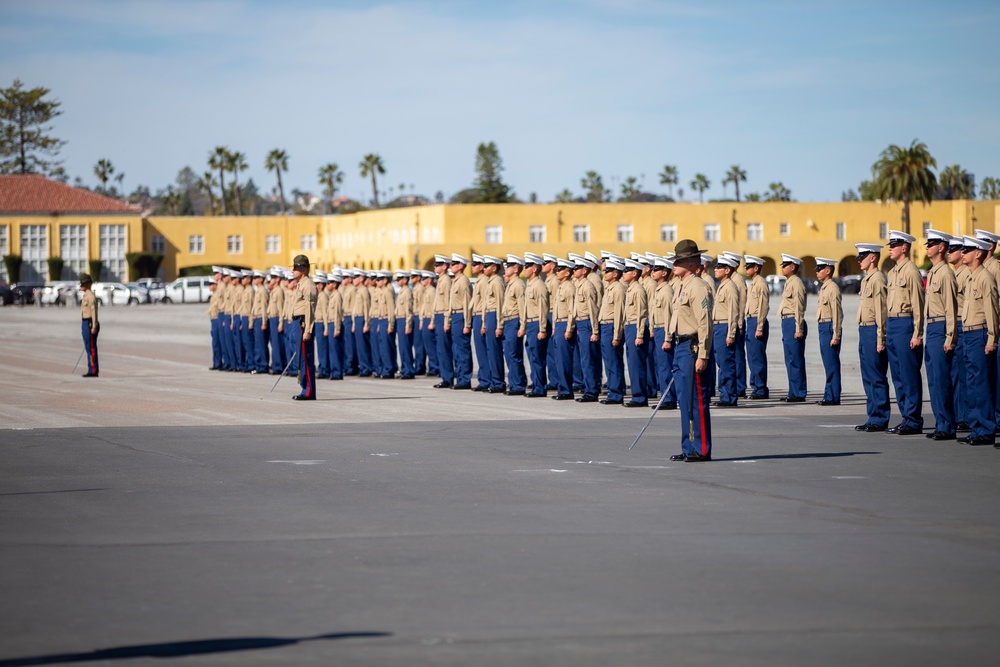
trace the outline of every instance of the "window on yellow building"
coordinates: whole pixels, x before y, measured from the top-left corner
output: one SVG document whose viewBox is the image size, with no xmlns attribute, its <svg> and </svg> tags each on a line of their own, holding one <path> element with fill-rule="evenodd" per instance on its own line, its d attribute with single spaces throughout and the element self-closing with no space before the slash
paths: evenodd
<svg viewBox="0 0 1000 667">
<path fill-rule="evenodd" d="M 265 254 L 280 254 L 281 250 L 281 239 L 280 235 L 265 235 Z"/>
<path fill-rule="evenodd" d="M 534 243 L 546 243 L 546 225 L 533 225 L 529 227 L 529 242 Z"/>
<path fill-rule="evenodd" d="M 204 254 L 204 239 L 203 235 L 191 235 L 189 238 L 189 254 L 195 255 Z"/>
<path fill-rule="evenodd" d="M 150 251 L 154 253 L 160 253 L 162 254 L 166 252 L 166 241 L 164 236 L 160 235 L 153 235 L 150 239 Z"/>
<path fill-rule="evenodd" d="M 64 275 L 69 279 L 74 279 L 81 273 L 88 271 L 88 262 L 87 225 L 60 225 L 60 255 L 64 262 Z M 164 252 L 155 250 L 152 252 Z"/>
<path fill-rule="evenodd" d="M 305 250 L 314 250 L 316 247 L 316 234 L 304 234 L 300 236 L 300 249 Z"/>
<path fill-rule="evenodd" d="M 48 276 L 47 264 L 48 256 L 48 225 L 21 225 L 21 253 L 22 257 L 21 282 L 44 282 Z"/>
<path fill-rule="evenodd" d="M 0 225 L 0 257 L 6 256 L 9 252 L 8 227 L 7 225 Z M 5 263 L 0 260 L 0 280 L 7 282 L 8 280 Z"/>
<path fill-rule="evenodd" d="M 931 227 L 932 226 L 930 221 L 924 221 L 922 226 L 923 238 L 927 238 L 927 234 Z"/>
<path fill-rule="evenodd" d="M 676 224 L 664 224 L 660 226 L 660 238 L 661 242 L 675 242 L 677 239 L 677 228 Z"/>
<path fill-rule="evenodd" d="M 628 224 L 617 225 L 617 241 L 621 243 L 632 243 L 634 238 L 634 229 L 632 224 Z"/>
<path fill-rule="evenodd" d="M 708 223 L 704 225 L 704 240 L 718 242 L 720 239 L 720 225 L 717 223 Z"/>
<path fill-rule="evenodd" d="M 589 243 L 590 239 L 590 230 L 589 225 L 573 225 L 573 243 Z"/>
<path fill-rule="evenodd" d="M 229 235 L 227 238 L 227 252 L 230 254 L 243 254 L 243 239 L 242 235 Z"/>
<path fill-rule="evenodd" d="M 498 244 L 502 243 L 502 226 L 496 225 L 489 225 L 485 227 L 485 242 L 489 244 Z"/>
<path fill-rule="evenodd" d="M 783 222 L 779 224 L 779 235 L 782 237 L 786 237 L 790 236 L 790 226 L 788 222 Z"/>
<path fill-rule="evenodd" d="M 747 223 L 747 241 L 763 241 L 763 226 L 761 222 Z"/>
<path fill-rule="evenodd" d="M 888 233 L 888 226 L 887 222 L 881 221 L 883 222 L 879 222 L 879 239 L 887 239 Z"/>
<path fill-rule="evenodd" d="M 102 271 L 107 274 L 107 278 L 101 278 L 117 281 L 127 278 L 127 265 L 125 256 L 127 251 L 127 230 L 126 225 L 121 224 L 117 225 L 99 225 L 99 238 L 100 258 L 102 262 Z"/>
<path fill-rule="evenodd" d="M 846 240 L 846 224 L 843 222 L 836 222 L 836 240 Z"/>
</svg>

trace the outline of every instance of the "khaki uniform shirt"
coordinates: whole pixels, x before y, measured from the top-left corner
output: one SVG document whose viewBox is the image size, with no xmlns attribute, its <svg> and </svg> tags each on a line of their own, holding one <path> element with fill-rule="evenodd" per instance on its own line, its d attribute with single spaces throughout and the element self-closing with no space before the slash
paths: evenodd
<svg viewBox="0 0 1000 667">
<path fill-rule="evenodd" d="M 964 304 L 964 297 L 965 283 L 971 275 L 967 265 L 961 264 L 956 268 L 952 267 L 956 280 L 956 307 L 959 321 L 961 321 L 961 316 L 963 312 Z M 1000 291 L 1000 285 L 997 290 Z"/>
<path fill-rule="evenodd" d="M 483 288 L 481 292 L 481 304 L 479 313 L 483 318 L 483 324 L 485 327 L 486 315 L 491 312 L 495 313 L 497 325 L 501 325 L 503 321 L 503 304 L 505 287 L 502 279 L 497 273 L 492 276 L 485 277 L 485 281 L 481 279 L 477 284 L 484 282 Z"/>
<path fill-rule="evenodd" d="M 363 327 L 370 327 L 371 313 L 370 315 L 371 305 L 371 294 L 366 286 L 365 285 L 355 286 L 355 290 L 352 303 L 352 318 L 363 317 Z"/>
<path fill-rule="evenodd" d="M 753 317 L 757 317 L 757 325 L 754 333 L 758 332 L 762 332 L 767 321 L 769 309 L 769 289 L 764 278 L 758 274 L 752 279 L 747 287 L 746 306 L 745 314 L 747 318 Z"/>
<path fill-rule="evenodd" d="M 217 313 L 224 313 L 223 307 L 225 298 L 225 294 L 227 286 L 221 279 L 217 284 L 216 290 L 213 295 L 213 299 L 216 305 Z"/>
<path fill-rule="evenodd" d="M 287 323 L 292 321 L 292 311 L 293 297 L 296 290 L 284 287 L 282 287 L 284 294 L 284 306 L 282 316 L 284 322 Z"/>
<path fill-rule="evenodd" d="M 655 280 L 650 276 L 648 276 L 639 280 L 646 294 L 647 302 L 647 321 L 652 329 L 652 325 L 648 311 L 649 306 L 653 303 L 653 297 L 657 284 Z"/>
<path fill-rule="evenodd" d="M 291 314 L 293 319 L 299 316 L 303 316 L 303 332 L 312 333 L 315 320 L 315 310 L 317 302 L 317 289 L 315 284 L 308 275 L 304 275 L 298 280 L 298 285 L 291 300 Z"/>
<path fill-rule="evenodd" d="M 81 298 L 81 319 L 87 319 L 91 320 L 91 329 L 96 331 L 98 324 L 98 313 L 99 303 L 92 290 L 85 290 Z"/>
<path fill-rule="evenodd" d="M 658 282 L 653 295 L 653 299 L 650 303 L 650 320 L 652 329 L 660 329 L 669 327 L 671 316 L 671 312 L 673 297 L 673 289 L 669 281 Z"/>
<path fill-rule="evenodd" d="M 670 332 L 673 336 L 696 336 L 698 359 L 708 359 L 712 348 L 713 334 L 712 314 L 713 308 L 713 299 L 704 280 L 694 274 L 688 274 L 680 283 L 679 288 L 674 291 Z"/>
<path fill-rule="evenodd" d="M 251 319 L 258 319 L 265 320 L 267 316 L 268 306 L 268 293 L 265 286 L 261 285 L 255 288 L 253 298 L 253 302 L 251 310 Z"/>
<path fill-rule="evenodd" d="M 624 325 L 636 325 L 636 338 L 645 338 L 645 327 L 648 320 L 648 304 L 646 291 L 643 285 L 638 281 L 634 281 L 627 286 L 625 297 Z"/>
<path fill-rule="evenodd" d="M 210 320 L 217 320 L 219 313 L 219 292 L 217 287 L 216 291 L 210 295 L 209 303 L 209 307 L 206 311 L 210 318 Z"/>
<path fill-rule="evenodd" d="M 231 281 L 226 287 L 224 299 L 221 307 L 223 312 L 231 316 L 235 313 L 235 305 L 239 299 L 239 292 L 241 286 Z"/>
<path fill-rule="evenodd" d="M 962 315 L 963 330 L 967 330 L 971 327 L 985 324 L 987 329 L 987 345 L 997 345 L 998 299 L 997 283 L 984 265 L 976 268 L 971 274 L 965 285 L 964 309 Z"/>
<path fill-rule="evenodd" d="M 552 307 L 553 324 L 560 322 L 567 322 L 566 333 L 572 333 L 575 329 L 574 310 L 575 294 L 576 288 L 571 278 L 560 282 L 555 295 L 555 302 Z"/>
<path fill-rule="evenodd" d="M 342 288 L 339 287 L 328 295 L 325 333 L 328 335 L 332 332 L 335 337 L 341 336 L 344 317 L 344 312 Z"/>
<path fill-rule="evenodd" d="M 603 298 L 604 290 L 604 282 L 599 274 L 596 270 L 592 270 L 587 274 L 586 278 L 592 282 L 597 290 L 599 303 Z"/>
<path fill-rule="evenodd" d="M 472 313 L 471 300 L 472 290 L 469 278 L 463 273 L 457 275 L 451 285 L 450 303 L 449 312 L 452 314 L 462 314 L 464 319 L 463 328 L 472 328 Z"/>
<path fill-rule="evenodd" d="M 473 314 L 485 317 L 485 313 L 483 307 L 483 291 L 490 279 L 482 272 L 472 286 L 471 307 Z"/>
<path fill-rule="evenodd" d="M 406 328 L 412 328 L 412 319 L 414 315 L 414 291 L 408 286 L 403 286 L 396 297 L 395 306 L 395 319 L 406 318 Z"/>
<path fill-rule="evenodd" d="M 738 291 L 740 298 L 739 310 L 741 317 L 740 327 L 741 329 L 745 327 L 745 322 L 742 318 L 746 311 L 748 300 L 748 289 L 747 282 L 744 276 L 735 271 L 731 274 L 730 280 L 732 280 Z"/>
<path fill-rule="evenodd" d="M 600 300 L 597 290 L 592 282 L 585 278 L 576 285 L 576 289 L 574 311 L 574 320 L 578 322 L 585 320 L 590 321 L 591 325 L 592 334 L 599 334 L 599 308 Z"/>
<path fill-rule="evenodd" d="M 727 324 L 726 339 L 735 339 L 742 319 L 740 308 L 740 298 L 738 289 L 731 278 L 722 281 L 716 293 L 713 309 L 713 324 Z"/>
<path fill-rule="evenodd" d="M 599 314 L 599 324 L 613 323 L 613 341 L 621 342 L 624 335 L 624 315 L 626 287 L 618 279 L 606 286 Z"/>
<path fill-rule="evenodd" d="M 422 282 L 418 282 L 414 285 L 410 285 L 410 288 L 412 296 L 412 305 L 414 314 L 418 319 L 422 316 L 421 313 L 424 301 L 424 293 L 426 290 Z"/>
<path fill-rule="evenodd" d="M 437 286 L 435 291 L 434 314 L 444 314 L 447 325 L 449 318 L 449 309 L 452 285 L 452 279 L 446 273 L 438 276 Z"/>
<path fill-rule="evenodd" d="M 994 278 L 998 285 L 998 290 L 1000 290 L 1000 261 L 994 255 L 989 255 L 985 262 L 982 265 Z"/>
<path fill-rule="evenodd" d="M 912 315 L 914 328 L 913 333 L 913 339 L 922 340 L 924 324 L 923 320 L 924 302 L 925 297 L 922 278 L 916 266 L 911 260 L 905 257 L 902 262 L 893 267 L 889 272 L 887 278 L 887 313 L 889 318 L 905 315 Z"/>
<path fill-rule="evenodd" d="M 548 334 L 548 316 L 550 312 L 548 288 L 539 276 L 535 276 L 526 283 L 524 295 L 524 306 L 521 316 L 521 331 L 525 331 L 527 323 L 535 321 L 539 322 L 539 333 Z"/>
<path fill-rule="evenodd" d="M 554 272 L 544 279 L 544 282 L 549 293 L 550 316 L 554 312 L 555 304 L 555 295 L 560 283 Z"/>
<path fill-rule="evenodd" d="M 356 288 L 352 283 L 348 284 L 345 278 L 345 281 L 337 291 L 341 293 L 343 311 L 345 319 L 349 317 L 353 317 L 353 302 L 356 292 Z"/>
<path fill-rule="evenodd" d="M 795 319 L 795 333 L 802 333 L 804 324 L 804 315 L 806 307 L 806 290 L 803 282 L 795 273 L 787 279 L 784 288 L 779 313 L 782 319 L 792 315 Z"/>
<path fill-rule="evenodd" d="M 241 296 L 239 308 L 239 315 L 242 317 L 250 317 L 253 309 L 254 291 L 252 285 L 243 286 Z"/>
<path fill-rule="evenodd" d="M 426 320 L 432 321 L 434 316 L 434 307 L 436 296 L 436 288 L 432 287 L 425 288 L 422 294 L 422 300 L 420 304 L 420 314 L 421 320 L 428 319 Z M 421 321 L 421 328 L 423 324 Z"/>
<path fill-rule="evenodd" d="M 822 283 L 819 291 L 817 311 L 817 322 L 832 321 L 832 338 L 838 341 L 842 339 L 843 314 L 842 305 L 842 294 L 839 286 L 832 278 Z"/>
<path fill-rule="evenodd" d="M 714 301 L 717 293 L 717 285 L 713 277 L 706 271 L 702 275 L 701 277 L 706 284 L 709 291 Z"/>
<path fill-rule="evenodd" d="M 328 303 L 329 297 L 324 284 L 324 286 L 322 287 L 317 286 L 317 298 L 315 308 L 315 317 L 317 322 L 324 325 L 324 332 L 327 321 Z"/>
<path fill-rule="evenodd" d="M 268 318 L 280 318 L 282 314 L 284 305 L 284 290 L 278 285 L 274 290 L 270 290 L 268 295 L 267 310 L 267 314 Z"/>
<path fill-rule="evenodd" d="M 886 343 L 886 321 L 887 317 L 886 302 L 887 288 L 885 275 L 879 269 L 872 267 L 862 280 L 859 290 L 859 304 L 857 318 L 859 325 L 869 325 L 873 323 L 877 326 L 877 344 L 884 347 Z"/>
<path fill-rule="evenodd" d="M 944 345 L 954 347 L 957 341 L 957 328 L 956 323 L 959 316 L 957 300 L 957 282 L 953 271 L 946 261 L 941 261 L 930 269 L 927 275 L 924 316 L 928 325 L 943 319 L 946 323 L 945 330 L 945 341 Z"/>
<path fill-rule="evenodd" d="M 506 322 L 515 318 L 522 318 L 519 329 L 523 329 L 524 325 L 522 315 L 525 308 L 525 283 L 519 278 L 515 277 L 505 288 L 501 313 L 502 318 L 497 322 Z"/>
</svg>

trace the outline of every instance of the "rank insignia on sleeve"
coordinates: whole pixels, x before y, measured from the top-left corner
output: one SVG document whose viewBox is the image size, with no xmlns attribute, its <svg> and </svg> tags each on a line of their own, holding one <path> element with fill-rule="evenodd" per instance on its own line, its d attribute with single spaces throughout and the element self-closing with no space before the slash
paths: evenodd
<svg viewBox="0 0 1000 667">
<path fill-rule="evenodd" d="M 710 304 L 708 297 L 705 297 L 702 302 L 702 307 L 707 309 L 709 306 L 709 302 Z"/>
</svg>

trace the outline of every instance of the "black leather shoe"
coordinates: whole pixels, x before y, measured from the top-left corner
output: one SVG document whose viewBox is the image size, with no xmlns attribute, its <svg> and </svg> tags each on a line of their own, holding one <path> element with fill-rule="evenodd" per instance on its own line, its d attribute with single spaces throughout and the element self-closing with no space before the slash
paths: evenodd
<svg viewBox="0 0 1000 667">
<path fill-rule="evenodd" d="M 769 395 L 762 394 L 760 395 L 754 394 L 749 397 L 749 400 L 765 400 L 769 399 Z"/>
<path fill-rule="evenodd" d="M 571 394 L 559 394 L 550 398 L 553 400 L 562 401 L 569 400 L 573 400 L 574 396 Z"/>
<path fill-rule="evenodd" d="M 686 456 L 684 459 L 685 462 L 707 462 L 712 460 L 710 455 L 704 456 L 697 453 L 693 453 Z"/>
<path fill-rule="evenodd" d="M 678 409 L 678 404 L 675 402 L 666 402 L 661 405 L 660 410 L 674 410 Z"/>
<path fill-rule="evenodd" d="M 729 403 L 721 401 L 717 401 L 712 403 L 712 407 L 719 407 L 723 408 L 730 407 L 736 407 L 737 403 L 735 402 Z"/>
<path fill-rule="evenodd" d="M 888 430 L 887 425 L 869 425 L 865 427 L 865 431 L 870 433 L 873 432 L 883 432 Z"/>
<path fill-rule="evenodd" d="M 961 431 L 969 431 L 970 429 L 970 425 L 966 422 L 958 422 L 956 426 L 956 430 Z"/>
<path fill-rule="evenodd" d="M 916 435 L 922 433 L 922 429 L 907 426 L 899 425 L 897 426 L 888 428 L 886 432 L 891 434 L 902 435 Z"/>
<path fill-rule="evenodd" d="M 311 400 L 315 400 L 315 397 L 312 397 L 304 395 L 295 395 L 291 398 L 294 400 L 305 401 Z"/>
<path fill-rule="evenodd" d="M 501 394 L 506 393 L 506 389 L 490 387 L 487 391 L 488 393 L 493 394 Z"/>
<path fill-rule="evenodd" d="M 928 438 L 937 441 L 955 440 L 957 436 L 953 433 L 946 433 L 944 432 L 936 431 L 925 436 Z"/>
<path fill-rule="evenodd" d="M 502 393 L 508 396 L 523 396 L 527 393 L 523 390 L 507 390 Z"/>
<path fill-rule="evenodd" d="M 469 390 L 471 389 L 471 385 L 456 385 L 452 387 L 452 389 L 457 390 Z"/>
<path fill-rule="evenodd" d="M 433 388 L 451 388 L 451 384 L 445 382 L 441 382 L 436 384 L 435 385 L 434 383 Z"/>
<path fill-rule="evenodd" d="M 980 446 L 991 445 L 996 447 L 995 437 L 983 436 L 970 437 L 966 443 L 967 444 L 973 446 Z"/>
<path fill-rule="evenodd" d="M 618 400 L 614 400 L 605 398 L 600 400 L 600 404 L 607 405 L 622 405 L 624 401 L 620 399 Z"/>
<path fill-rule="evenodd" d="M 402 375 L 397 379 L 404 380 L 414 380 L 416 376 L 412 375 Z"/>
<path fill-rule="evenodd" d="M 545 393 L 536 393 L 533 392 L 529 393 L 524 393 L 525 397 L 530 398 L 546 397 L 548 395 Z"/>
<path fill-rule="evenodd" d="M 804 403 L 806 399 L 803 397 L 787 397 L 781 400 L 785 402 L 790 403 Z"/>
<path fill-rule="evenodd" d="M 670 457 L 671 462 L 672 461 L 684 461 L 686 457 L 684 454 L 675 454 Z"/>
<path fill-rule="evenodd" d="M 959 438 L 957 438 L 957 442 L 961 444 L 968 444 L 973 437 L 971 434 L 970 435 Z"/>
<path fill-rule="evenodd" d="M 833 401 L 821 400 L 816 402 L 816 404 L 822 406 L 838 406 L 841 404 L 840 401 Z"/>
<path fill-rule="evenodd" d="M 471 391 L 476 392 L 487 392 L 488 388 L 483 385 L 479 385 L 472 388 Z"/>
<path fill-rule="evenodd" d="M 88 374 L 84 374 L 80 377 L 89 378 L 93 377 L 97 377 L 100 375 L 96 373 L 86 373 Z"/>
<path fill-rule="evenodd" d="M 868 424 L 862 424 L 854 426 L 854 430 L 859 431 L 867 431 L 868 427 Z"/>
<path fill-rule="evenodd" d="M 648 403 L 645 402 L 641 403 L 635 401 L 631 401 L 624 403 L 624 407 L 629 408 L 641 408 L 648 407 Z"/>
<path fill-rule="evenodd" d="M 581 403 L 586 403 L 597 402 L 597 397 L 587 396 L 583 396 L 575 399 L 576 402 Z"/>
</svg>

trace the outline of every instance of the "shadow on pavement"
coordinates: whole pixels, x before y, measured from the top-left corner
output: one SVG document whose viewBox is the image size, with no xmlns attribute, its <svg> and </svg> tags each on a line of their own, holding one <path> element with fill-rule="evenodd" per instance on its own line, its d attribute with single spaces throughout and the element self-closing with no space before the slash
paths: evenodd
<svg viewBox="0 0 1000 667">
<path fill-rule="evenodd" d="M 821 458 L 831 458 L 846 457 L 858 455 L 878 455 L 882 452 L 868 451 L 861 451 L 857 452 L 817 453 L 789 454 L 763 455 L 751 456 L 744 456 L 722 459 L 713 457 L 712 461 L 717 462 L 726 462 L 756 460 L 804 459 Z M 0 667 L 4 664 L 0 661 Z"/>
<path fill-rule="evenodd" d="M 146 657 L 157 658 L 170 658 L 219 653 L 276 648 L 292 645 L 308 641 L 390 637 L 392 633 L 384 632 L 353 632 L 351 633 L 336 633 L 300 638 L 262 637 L 249 637 L 187 641 L 117 647 L 82 653 L 70 653 L 9 659 L 0 659 L 0 667 L 19 667 L 23 666 L 140 658 Z"/>
</svg>

